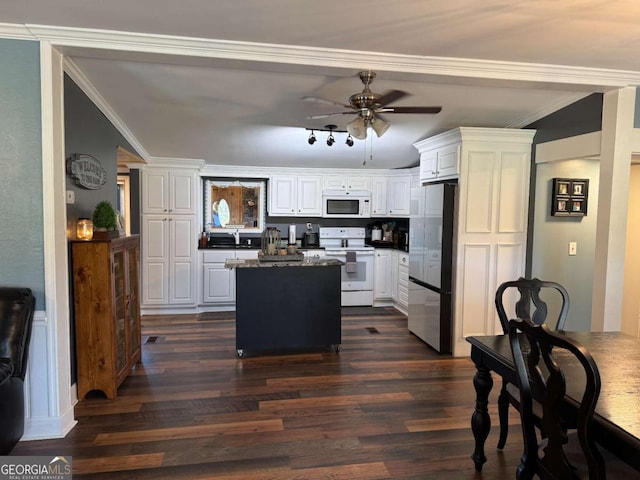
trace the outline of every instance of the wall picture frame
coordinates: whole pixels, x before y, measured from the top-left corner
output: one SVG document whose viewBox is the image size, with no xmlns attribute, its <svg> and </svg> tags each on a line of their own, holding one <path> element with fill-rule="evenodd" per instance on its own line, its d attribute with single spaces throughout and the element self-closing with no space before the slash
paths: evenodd
<svg viewBox="0 0 640 480">
<path fill-rule="evenodd" d="M 587 215 L 588 193 L 589 179 L 553 178 L 552 185 L 551 212 L 551 216 L 564 217 L 582 217 Z"/>
</svg>

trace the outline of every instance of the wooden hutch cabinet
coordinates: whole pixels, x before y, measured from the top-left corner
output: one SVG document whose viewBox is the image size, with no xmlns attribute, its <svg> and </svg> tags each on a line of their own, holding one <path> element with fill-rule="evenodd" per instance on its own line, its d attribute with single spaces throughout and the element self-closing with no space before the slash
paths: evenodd
<svg viewBox="0 0 640 480">
<path fill-rule="evenodd" d="M 139 300 L 139 235 L 104 240 L 73 241 L 71 245 L 75 320 L 78 398 L 83 399 L 91 390 L 101 390 L 110 400 L 116 397 L 117 389 L 141 357 L 140 305 Z"/>
</svg>

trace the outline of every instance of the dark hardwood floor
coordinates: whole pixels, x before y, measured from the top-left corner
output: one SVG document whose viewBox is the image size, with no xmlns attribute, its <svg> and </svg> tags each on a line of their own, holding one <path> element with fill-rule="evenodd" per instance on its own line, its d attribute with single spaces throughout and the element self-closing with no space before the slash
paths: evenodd
<svg viewBox="0 0 640 480">
<path fill-rule="evenodd" d="M 453 479 L 513 479 L 523 443 L 516 412 L 511 412 L 511 430 L 505 451 L 497 452 L 497 382 L 492 392 L 490 409 L 494 424 L 486 446 L 487 462 L 481 475 L 475 472 L 471 458 L 474 444 L 469 422 L 474 407 L 473 364 L 468 358 L 455 359 L 439 355 L 407 331 L 407 318 L 392 308 L 343 308 L 342 346 L 339 355 L 330 349 L 301 353 L 249 356 L 238 360 L 235 355 L 233 313 L 180 316 L 148 316 L 143 319 L 143 361 L 121 385 L 116 400 L 108 400 L 98 393 L 76 404 L 77 425 L 64 439 L 19 442 L 12 455 L 73 455 L 74 479 L 198 479 L 243 480 L 270 479 L 296 480 Z"/>
</svg>

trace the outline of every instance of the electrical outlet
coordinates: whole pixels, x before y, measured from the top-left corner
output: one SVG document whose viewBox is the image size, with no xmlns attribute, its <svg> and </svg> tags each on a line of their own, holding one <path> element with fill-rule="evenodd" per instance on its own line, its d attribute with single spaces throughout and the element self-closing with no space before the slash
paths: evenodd
<svg viewBox="0 0 640 480">
<path fill-rule="evenodd" d="M 73 190 L 70 190 L 66 191 L 66 203 L 69 204 L 74 204 L 75 202 L 75 193 Z"/>
<path fill-rule="evenodd" d="M 567 253 L 571 256 L 575 256 L 577 253 L 577 242 L 569 242 L 569 253 Z"/>
</svg>

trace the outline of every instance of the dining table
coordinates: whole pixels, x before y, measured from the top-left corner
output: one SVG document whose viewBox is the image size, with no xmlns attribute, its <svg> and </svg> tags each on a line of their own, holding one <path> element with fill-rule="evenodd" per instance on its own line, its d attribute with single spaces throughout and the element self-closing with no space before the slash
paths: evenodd
<svg viewBox="0 0 640 480">
<path fill-rule="evenodd" d="M 640 472 L 640 339 L 620 332 L 559 332 L 577 341 L 589 351 L 597 364 L 601 379 L 601 389 L 591 428 L 596 441 Z M 475 441 L 475 447 L 472 457 L 477 471 L 481 471 L 486 459 L 484 446 L 492 425 L 488 410 L 489 398 L 493 384 L 492 372 L 508 382 L 517 385 L 516 372 L 508 335 L 492 335 L 488 336 L 470 336 L 465 339 L 471 344 L 471 358 L 476 367 L 473 383 L 476 393 L 475 409 L 472 415 L 471 426 Z M 562 366 L 567 384 L 566 393 L 561 414 L 571 421 L 577 413 L 580 398 L 584 389 L 584 373 L 579 363 L 570 361 L 567 356 L 563 364 L 560 353 L 557 360 Z"/>
</svg>

